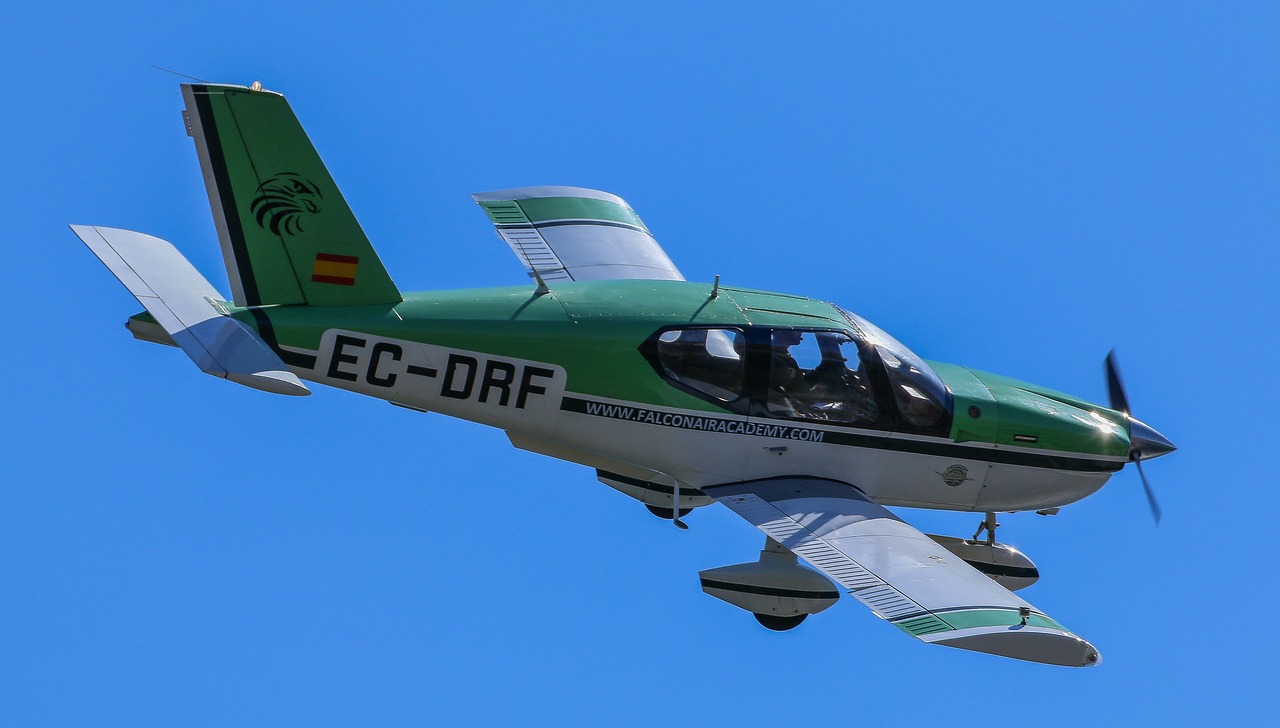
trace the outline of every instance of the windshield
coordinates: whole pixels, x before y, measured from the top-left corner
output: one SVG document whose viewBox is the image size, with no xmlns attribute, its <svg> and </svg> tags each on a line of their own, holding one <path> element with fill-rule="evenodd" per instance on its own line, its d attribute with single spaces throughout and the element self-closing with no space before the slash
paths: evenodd
<svg viewBox="0 0 1280 728">
<path fill-rule="evenodd" d="M 884 331 L 862 318 L 844 309 L 839 309 L 856 328 L 868 344 L 874 347 L 884 365 L 901 419 L 912 429 L 924 432 L 933 431 L 945 425 L 950 414 L 952 403 L 952 396 L 934 370 L 909 349 Z"/>
</svg>

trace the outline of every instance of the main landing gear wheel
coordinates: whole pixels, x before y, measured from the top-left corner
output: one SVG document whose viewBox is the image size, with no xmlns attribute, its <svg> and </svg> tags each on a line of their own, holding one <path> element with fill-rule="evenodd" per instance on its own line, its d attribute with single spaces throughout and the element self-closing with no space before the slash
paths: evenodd
<svg viewBox="0 0 1280 728">
<path fill-rule="evenodd" d="M 770 630 L 780 632 L 789 630 L 795 628 L 805 620 L 808 615 L 802 614 L 786 617 L 768 614 L 753 613 L 753 615 L 760 624 Z"/>
<path fill-rule="evenodd" d="M 646 508 L 653 514 L 659 518 L 665 520 L 673 520 L 673 509 L 669 508 L 664 508 L 648 504 L 645 504 Z M 693 508 L 681 508 L 678 516 L 682 518 L 692 512 Z"/>
</svg>

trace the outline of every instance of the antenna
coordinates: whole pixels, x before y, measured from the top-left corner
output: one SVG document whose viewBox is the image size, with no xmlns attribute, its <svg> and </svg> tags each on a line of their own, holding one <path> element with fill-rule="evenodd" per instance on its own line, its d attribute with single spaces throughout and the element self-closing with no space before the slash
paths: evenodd
<svg viewBox="0 0 1280 728">
<path fill-rule="evenodd" d="M 672 521 L 674 526 L 681 530 L 688 530 L 688 525 L 683 522 L 680 517 L 680 481 L 676 479 L 673 486 Z"/>
<path fill-rule="evenodd" d="M 710 296 L 711 299 L 716 299 L 718 296 L 720 279 L 720 275 L 716 273 L 713 285 L 713 289 Z"/>
<path fill-rule="evenodd" d="M 175 71 L 171 69 L 165 68 L 151 63 L 149 67 L 162 71 L 184 78 L 202 83 L 210 83 L 208 81 Z"/>
</svg>

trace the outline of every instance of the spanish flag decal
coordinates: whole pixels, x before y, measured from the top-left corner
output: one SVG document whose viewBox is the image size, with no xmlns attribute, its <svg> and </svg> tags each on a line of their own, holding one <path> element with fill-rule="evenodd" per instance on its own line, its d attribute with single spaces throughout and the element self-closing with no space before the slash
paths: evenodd
<svg viewBox="0 0 1280 728">
<path fill-rule="evenodd" d="M 316 254 L 311 282 L 351 286 L 355 285 L 358 257 L 323 253 Z"/>
</svg>

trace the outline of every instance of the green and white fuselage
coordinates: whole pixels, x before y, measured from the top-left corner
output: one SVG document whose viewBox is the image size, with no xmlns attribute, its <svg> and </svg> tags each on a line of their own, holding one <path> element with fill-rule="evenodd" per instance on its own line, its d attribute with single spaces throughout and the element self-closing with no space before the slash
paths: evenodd
<svg viewBox="0 0 1280 728">
<path fill-rule="evenodd" d="M 500 428 L 517 447 L 595 468 L 599 479 L 680 524 L 686 510 L 720 502 L 768 536 L 759 561 L 701 572 L 703 591 L 749 611 L 770 629 L 786 629 L 833 604 L 842 591 L 922 641 L 1034 661 L 1075 666 L 1098 664 L 1098 650 L 1009 591 L 1034 583 L 1039 573 L 1023 554 L 994 541 L 994 512 L 1055 509 L 1091 494 L 1127 463 L 1173 450 L 1168 440 L 1130 416 L 1116 374 L 1109 408 L 1043 388 L 950 364 L 924 361 L 873 324 L 833 304 L 804 297 L 687 281 L 628 204 L 609 193 L 570 187 L 531 187 L 472 196 L 531 275 L 528 285 L 402 294 L 390 277 L 283 97 L 255 86 L 183 85 L 188 133 L 194 136 L 232 292 L 222 295 L 171 245 L 141 232 L 77 225 L 72 229 L 147 309 L 127 322 L 137 338 L 180 347 L 204 372 L 272 393 L 304 395 L 307 381 Z M 986 541 L 923 535 L 886 509 L 886 505 L 985 512 Z"/>
<path fill-rule="evenodd" d="M 891 417 L 878 429 L 800 416 L 769 416 L 762 407 L 732 408 L 682 390 L 644 355 L 643 348 L 660 331 L 710 328 L 766 336 L 775 329 L 855 332 L 849 319 L 831 304 L 793 296 L 720 287 L 713 299 L 711 285 L 678 281 L 618 280 L 559 283 L 542 295 L 527 287 L 412 293 L 393 306 L 259 308 L 253 312 L 231 309 L 232 314 L 271 338 L 300 379 L 505 429 L 518 446 L 616 473 L 667 475 L 688 488 L 799 473 L 856 483 L 878 503 L 970 511 L 1034 510 L 1065 505 L 1093 493 L 1128 460 L 1129 442 L 1123 415 L 1052 391 L 953 365 L 931 363 L 954 399 L 948 431 L 932 435 L 895 431 Z M 747 351 L 745 366 L 747 399 L 768 394 L 750 381 L 753 354 L 768 360 L 768 351 Z M 939 474 L 957 466 L 965 469 L 960 483 L 950 484 Z"/>
</svg>

